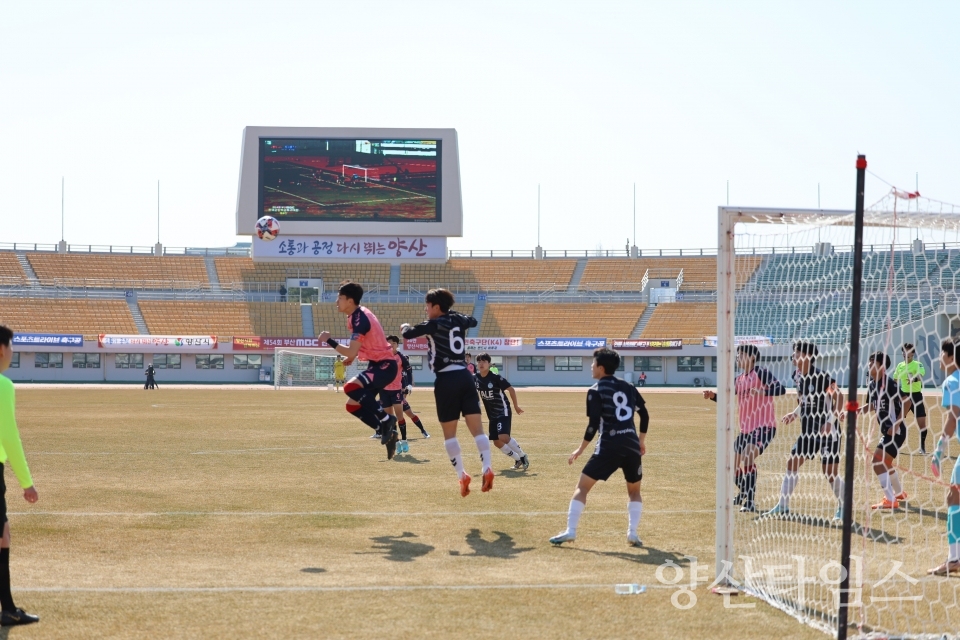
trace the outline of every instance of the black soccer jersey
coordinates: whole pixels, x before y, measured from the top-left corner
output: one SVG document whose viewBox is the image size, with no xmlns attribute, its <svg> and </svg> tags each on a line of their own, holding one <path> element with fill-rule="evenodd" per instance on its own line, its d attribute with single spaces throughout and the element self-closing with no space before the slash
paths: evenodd
<svg viewBox="0 0 960 640">
<path fill-rule="evenodd" d="M 408 339 L 420 336 L 426 336 L 429 343 L 429 358 L 428 362 L 430 369 L 437 373 L 466 369 L 465 352 L 465 339 L 467 329 L 478 326 L 475 318 L 451 311 L 435 319 L 429 320 L 408 328 L 402 332 L 403 338 Z"/>
<path fill-rule="evenodd" d="M 476 386 L 488 417 L 492 421 L 498 418 L 511 417 L 512 409 L 506 392 L 511 386 L 507 380 L 498 374 L 489 372 L 485 378 L 478 373 L 475 377 Z"/>
<path fill-rule="evenodd" d="M 794 381 L 797 391 L 800 408 L 801 430 L 804 434 L 820 433 L 824 424 L 832 420 L 833 412 L 833 405 L 830 390 L 835 381 L 828 373 L 811 366 L 806 376 L 796 370 L 793 375 Z"/>
<path fill-rule="evenodd" d="M 639 413 L 641 418 L 640 431 L 646 433 L 650 421 L 643 398 L 634 386 L 612 375 L 602 378 L 589 389 L 587 396 L 587 414 L 589 421 L 584 437 L 588 441 L 592 440 L 595 434 L 599 435 L 594 455 L 600 454 L 602 446 L 605 450 L 614 450 L 626 448 L 639 450 L 639 439 L 633 417 L 635 412 Z"/>
<path fill-rule="evenodd" d="M 412 369 L 408 357 L 398 350 L 397 354 L 400 358 L 401 370 L 401 385 L 403 388 L 412 384 Z"/>
<path fill-rule="evenodd" d="M 886 435 L 889 429 L 903 418 L 902 404 L 899 389 L 896 382 L 888 376 L 884 376 L 883 380 L 879 383 L 873 380 L 869 382 L 868 402 L 873 410 L 876 411 L 882 434 Z"/>
</svg>

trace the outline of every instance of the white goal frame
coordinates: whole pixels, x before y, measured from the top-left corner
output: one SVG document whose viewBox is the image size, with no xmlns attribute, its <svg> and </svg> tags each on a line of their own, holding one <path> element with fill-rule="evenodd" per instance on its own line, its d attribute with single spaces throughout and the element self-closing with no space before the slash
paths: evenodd
<svg viewBox="0 0 960 640">
<path fill-rule="evenodd" d="M 274 390 L 289 388 L 310 388 L 323 389 L 327 387 L 329 383 L 318 383 L 314 384 L 304 383 L 288 385 L 285 380 L 280 378 L 281 374 L 280 369 L 281 353 L 285 353 L 315 357 L 335 357 L 341 354 L 329 347 L 314 348 L 302 347 L 275 347 L 273 361 L 273 382 Z M 349 379 L 357 374 L 357 362 L 355 361 L 346 367 L 346 374 L 345 379 Z"/>
<path fill-rule="evenodd" d="M 368 182 L 368 174 L 369 168 L 357 165 L 353 165 L 343 164 L 342 167 L 342 177 L 345 178 L 346 174 L 346 168 L 359 169 L 364 172 L 364 182 Z"/>
</svg>

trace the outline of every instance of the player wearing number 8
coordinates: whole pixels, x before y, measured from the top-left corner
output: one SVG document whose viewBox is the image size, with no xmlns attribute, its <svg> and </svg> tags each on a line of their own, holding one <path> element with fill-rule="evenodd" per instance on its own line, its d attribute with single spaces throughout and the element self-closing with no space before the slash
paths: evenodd
<svg viewBox="0 0 960 640">
<path fill-rule="evenodd" d="M 642 546 L 637 531 L 642 511 L 640 488 L 642 477 L 642 455 L 646 453 L 645 442 L 649 419 L 644 400 L 635 387 L 614 375 L 620 364 L 620 355 L 615 351 L 604 348 L 595 350 L 591 370 L 593 378 L 598 381 L 587 393 L 587 415 L 589 420 L 582 444 L 570 456 L 567 463 L 572 464 L 583 452 L 595 435 L 599 434 L 594 452 L 583 470 L 569 506 L 567 529 L 549 540 L 555 545 L 574 541 L 580 516 L 585 506 L 587 494 L 598 481 L 606 481 L 618 468 L 623 471 L 629 497 L 627 542 L 632 546 Z M 633 417 L 635 411 L 640 417 L 640 432 L 638 436 Z"/>
<path fill-rule="evenodd" d="M 444 433 L 445 447 L 459 478 L 461 496 L 468 495 L 471 478 L 464 470 L 461 449 L 456 435 L 458 420 L 462 414 L 468 428 L 474 437 L 482 462 L 482 491 L 489 491 L 492 487 L 494 477 L 490 464 L 490 442 L 482 427 L 479 398 L 473 377 L 467 369 L 465 355 L 465 337 L 467 329 L 478 326 L 475 318 L 451 311 L 455 300 L 452 293 L 444 289 L 432 289 L 427 294 L 425 300 L 426 321 L 414 326 L 403 324 L 400 331 L 405 340 L 426 335 L 429 345 L 430 357 L 428 363 L 436 375 L 434 388 L 438 417 Z"/>
</svg>

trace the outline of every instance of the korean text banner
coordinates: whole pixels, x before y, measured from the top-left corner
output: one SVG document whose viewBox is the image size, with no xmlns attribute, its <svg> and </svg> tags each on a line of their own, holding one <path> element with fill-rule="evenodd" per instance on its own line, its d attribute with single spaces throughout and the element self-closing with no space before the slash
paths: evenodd
<svg viewBox="0 0 960 640">
<path fill-rule="evenodd" d="M 84 342 L 82 335 L 64 334 L 19 333 L 14 335 L 13 341 L 14 345 L 33 346 L 71 346 L 82 347 Z"/>
<path fill-rule="evenodd" d="M 612 340 L 612 349 L 629 350 L 652 350 L 675 349 L 681 349 L 683 345 L 682 339 L 637 339 L 633 340 Z"/>
<path fill-rule="evenodd" d="M 772 338 L 765 336 L 735 336 L 735 346 L 748 345 L 753 345 L 759 347 L 767 347 L 772 346 Z M 717 336 L 708 336 L 703 339 L 703 347 L 718 347 L 718 340 Z"/>
<path fill-rule="evenodd" d="M 422 336 L 411 339 L 404 339 L 403 348 L 406 351 L 420 351 L 425 352 L 429 350 L 429 344 L 427 338 Z"/>
<path fill-rule="evenodd" d="M 486 337 L 482 338 L 465 338 L 465 348 L 469 351 L 479 352 L 484 351 L 496 352 L 505 351 L 518 351 L 522 349 L 523 343 L 523 339 L 518 337 Z M 414 339 L 404 340 L 404 351 L 419 352 L 424 352 L 429 350 L 429 343 L 425 337 L 419 337 Z"/>
<path fill-rule="evenodd" d="M 601 348 L 606 346 L 606 338 L 582 338 L 578 337 L 574 338 L 553 338 L 537 337 L 535 344 L 536 349 L 592 349 Z"/>
<path fill-rule="evenodd" d="M 218 336 L 168 336 L 99 334 L 98 339 L 99 348 L 123 350 L 150 350 L 175 351 L 206 350 L 218 349 Z"/>
<path fill-rule="evenodd" d="M 302 337 L 272 337 L 250 336 L 234 336 L 232 344 L 233 350 L 271 350 L 277 348 L 309 348 L 313 349 L 324 348 L 329 349 L 328 344 L 319 342 L 318 338 Z M 350 340 L 337 338 L 338 343 L 349 346 Z"/>
<path fill-rule="evenodd" d="M 294 236 L 286 238 L 282 235 L 273 241 L 265 241 L 254 236 L 253 241 L 253 258 L 258 259 L 308 259 L 313 258 L 328 259 L 365 260 L 373 258 L 392 259 L 447 259 L 446 239 L 425 236 Z"/>
</svg>

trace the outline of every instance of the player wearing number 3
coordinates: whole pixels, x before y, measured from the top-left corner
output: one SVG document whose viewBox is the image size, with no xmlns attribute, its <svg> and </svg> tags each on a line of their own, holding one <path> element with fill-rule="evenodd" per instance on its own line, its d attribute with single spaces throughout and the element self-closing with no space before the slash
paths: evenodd
<svg viewBox="0 0 960 640">
<path fill-rule="evenodd" d="M 615 351 L 604 348 L 595 350 L 591 370 L 593 378 L 599 381 L 587 393 L 587 415 L 589 420 L 582 444 L 570 456 L 568 461 L 571 465 L 581 455 L 595 435 L 599 434 L 594 452 L 583 470 L 569 506 L 566 530 L 549 540 L 555 545 L 574 541 L 580 516 L 584 510 L 587 494 L 598 481 L 605 481 L 619 468 L 624 473 L 629 498 L 627 543 L 632 546 L 642 546 L 637 531 L 642 511 L 640 488 L 642 477 L 642 455 L 646 452 L 645 439 L 649 423 L 649 416 L 643 399 L 635 387 L 614 375 L 620 365 L 620 355 Z M 640 432 L 638 437 L 633 416 L 636 411 L 640 417 Z"/>
<path fill-rule="evenodd" d="M 469 430 L 474 437 L 482 461 L 482 492 L 492 489 L 494 475 L 491 468 L 491 455 L 490 442 L 482 427 L 479 398 L 473 377 L 467 368 L 465 356 L 465 340 L 467 329 L 477 326 L 477 319 L 450 310 L 455 301 L 453 294 L 445 289 L 432 289 L 425 296 L 425 312 L 428 320 L 415 326 L 404 324 L 400 328 L 404 340 L 426 335 L 429 345 L 429 365 L 436 375 L 434 391 L 439 421 L 443 430 L 446 450 L 459 478 L 461 496 L 466 497 L 470 491 L 469 486 L 471 479 L 464 469 L 461 449 L 456 435 L 459 418 L 463 416 Z"/>
</svg>

